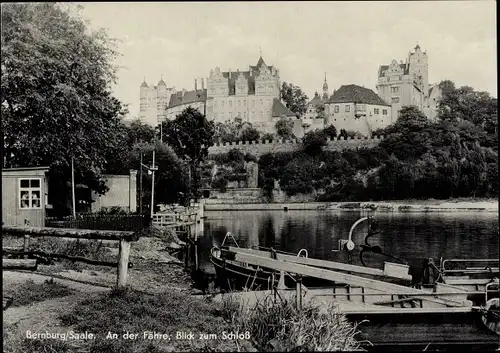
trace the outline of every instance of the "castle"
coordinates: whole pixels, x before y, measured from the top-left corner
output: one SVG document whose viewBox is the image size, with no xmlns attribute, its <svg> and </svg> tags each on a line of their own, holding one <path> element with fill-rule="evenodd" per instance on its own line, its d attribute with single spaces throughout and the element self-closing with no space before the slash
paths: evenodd
<svg viewBox="0 0 500 353">
<path fill-rule="evenodd" d="M 249 122 L 262 130 L 268 130 L 273 121 L 281 116 L 294 117 L 294 113 L 284 106 L 280 99 L 280 81 L 279 70 L 271 65 L 266 65 L 261 55 L 255 67 L 250 65 L 247 71 L 236 70 L 234 73 L 230 70 L 226 72 L 221 71 L 219 67 L 211 70 L 207 83 L 207 118 L 216 122 L 223 122 L 232 121 L 237 118 L 245 122 Z"/>
<path fill-rule="evenodd" d="M 267 65 L 261 55 L 255 66 L 250 65 L 247 70 L 223 71 L 218 67 L 212 68 L 204 86 L 205 80 L 201 79 L 201 89 L 195 84 L 194 91 L 176 91 L 175 86 L 168 88 L 162 78 L 157 86 L 150 86 L 144 81 L 140 88 L 140 119 L 154 126 L 165 119 L 173 120 L 176 115 L 189 106 L 197 109 L 210 120 L 223 123 L 237 119 L 244 122 L 249 122 L 263 132 L 274 132 L 274 125 L 279 118 L 284 116 L 295 121 L 297 117 L 281 101 L 281 84 L 279 70 L 271 65 Z M 417 44 L 414 51 L 410 51 L 405 62 L 393 60 L 390 65 L 381 65 L 378 70 L 377 93 L 356 85 L 343 85 L 341 93 L 334 90 L 331 96 L 328 91 L 328 85 L 325 72 L 322 95 L 316 92 L 313 98 L 309 103 L 301 124 L 306 128 L 320 128 L 327 124 L 342 125 L 342 128 L 351 129 L 370 135 L 372 130 L 383 127 L 394 122 L 403 106 L 416 105 L 430 119 L 436 119 L 437 108 L 441 93 L 437 84 L 429 84 L 428 63 L 427 53 Z"/>
<path fill-rule="evenodd" d="M 379 96 L 392 106 L 392 116 L 396 119 L 400 110 L 404 106 L 415 105 L 430 119 L 436 119 L 437 102 L 440 97 L 440 91 L 437 85 L 429 85 L 429 77 L 428 56 L 426 51 L 422 51 L 418 43 L 413 52 L 410 51 L 405 62 L 393 60 L 390 65 L 380 65 L 378 72 L 378 81 L 376 86 Z"/>
<path fill-rule="evenodd" d="M 154 126 L 166 118 L 166 110 L 172 94 L 176 93 L 175 86 L 168 88 L 162 77 L 157 86 L 149 86 L 144 79 L 144 80 L 140 87 L 140 104 L 139 119 L 144 122 Z"/>
</svg>

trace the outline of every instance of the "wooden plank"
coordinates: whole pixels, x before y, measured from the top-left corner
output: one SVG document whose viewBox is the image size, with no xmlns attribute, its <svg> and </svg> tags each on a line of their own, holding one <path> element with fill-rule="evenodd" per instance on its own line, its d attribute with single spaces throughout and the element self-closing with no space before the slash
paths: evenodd
<svg viewBox="0 0 500 353">
<path fill-rule="evenodd" d="M 35 259 L 2 259 L 2 269 L 19 269 L 32 270 L 36 270 L 37 268 L 37 260 Z"/>
<path fill-rule="evenodd" d="M 304 276 L 308 276 L 345 284 L 378 290 L 389 293 L 393 292 L 413 294 L 420 293 L 426 293 L 421 290 L 375 280 L 325 269 L 316 268 L 300 264 L 280 260 L 276 260 L 243 253 L 234 253 L 236 261 L 246 262 L 253 265 L 271 268 L 277 270 L 282 270 L 298 274 Z M 472 302 L 468 301 L 462 303 L 447 299 L 427 299 L 427 301 L 449 306 L 471 306 Z"/>
<path fill-rule="evenodd" d="M 10 235 L 19 236 L 29 235 L 32 236 L 38 236 L 63 237 L 81 239 L 92 239 L 115 240 L 127 239 L 130 241 L 138 241 L 138 236 L 135 232 L 129 231 L 96 230 L 62 228 L 40 227 L 5 226 L 2 226 L 2 233 Z"/>
<path fill-rule="evenodd" d="M 121 289 L 126 287 L 127 277 L 128 265 L 131 243 L 125 240 L 121 240 L 119 246 L 119 256 L 117 272 L 117 288 Z"/>
<path fill-rule="evenodd" d="M 310 258 L 300 257 L 278 253 L 276 253 L 277 259 L 293 263 L 301 264 L 316 267 L 321 267 L 336 270 L 352 272 L 359 274 L 363 274 L 384 277 L 394 279 L 402 279 L 411 281 L 412 277 L 410 275 L 402 276 L 395 276 L 387 275 L 383 270 L 341 263 Z M 271 252 L 245 248 L 229 247 L 229 251 L 237 253 L 245 253 L 268 258 L 272 258 Z"/>
<path fill-rule="evenodd" d="M 477 311 L 477 309 L 473 307 L 458 307 L 436 308 L 396 308 L 380 306 L 376 308 L 369 306 L 365 307 L 361 306 L 353 308 L 343 308 L 342 303 L 340 303 L 339 307 L 339 311 L 346 315 L 351 314 L 420 314 L 451 313 L 465 313 Z"/>
</svg>

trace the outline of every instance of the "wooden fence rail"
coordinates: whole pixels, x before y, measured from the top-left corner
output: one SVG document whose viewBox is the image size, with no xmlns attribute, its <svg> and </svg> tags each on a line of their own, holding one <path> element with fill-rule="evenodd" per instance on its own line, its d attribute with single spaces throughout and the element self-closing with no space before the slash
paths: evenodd
<svg viewBox="0 0 500 353">
<path fill-rule="evenodd" d="M 94 230 L 60 228 L 38 227 L 2 226 L 2 233 L 8 235 L 24 237 L 24 252 L 29 252 L 29 237 L 52 237 L 81 239 L 110 240 L 119 241 L 119 249 L 117 269 L 117 288 L 122 288 L 126 287 L 127 275 L 129 265 L 129 261 L 131 242 L 137 241 L 139 238 L 138 234 L 131 231 Z M 18 266 L 17 262 L 7 259 L 3 259 L 3 268 L 14 268 L 14 266 Z"/>
</svg>

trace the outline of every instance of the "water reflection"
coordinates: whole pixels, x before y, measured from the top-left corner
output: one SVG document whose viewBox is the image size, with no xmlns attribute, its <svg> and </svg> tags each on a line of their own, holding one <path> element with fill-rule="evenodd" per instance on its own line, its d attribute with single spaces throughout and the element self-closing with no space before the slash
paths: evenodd
<svg viewBox="0 0 500 353">
<path fill-rule="evenodd" d="M 226 233 L 231 231 L 240 247 L 265 246 L 296 253 L 302 248 L 307 249 L 310 257 L 337 261 L 348 262 L 348 255 L 344 252 L 334 252 L 340 239 L 347 239 L 350 228 L 356 220 L 367 215 L 367 212 L 297 211 L 230 211 L 226 212 L 206 212 L 205 233 L 201 246 L 201 262 L 209 261 L 208 251 L 212 245 L 220 245 Z M 418 262 L 425 257 L 431 257 L 438 261 L 440 257 L 449 258 L 499 258 L 498 214 L 487 212 L 470 212 L 436 213 L 373 213 L 377 221 L 381 233 L 370 238 L 370 244 L 380 246 L 384 252 L 405 259 L 411 263 Z M 381 267 L 384 261 L 392 261 L 379 255 L 368 254 L 364 258 L 368 266 Z M 353 239 L 357 245 L 362 243 L 367 230 L 367 224 L 363 223 L 354 232 Z M 358 246 L 352 255 L 352 263 L 360 265 Z"/>
</svg>

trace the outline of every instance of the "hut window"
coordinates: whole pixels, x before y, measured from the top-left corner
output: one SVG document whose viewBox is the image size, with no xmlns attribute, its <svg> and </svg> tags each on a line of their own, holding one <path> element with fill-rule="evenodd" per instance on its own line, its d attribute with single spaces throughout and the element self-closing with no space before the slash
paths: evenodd
<svg viewBox="0 0 500 353">
<path fill-rule="evenodd" d="M 20 202 L 19 207 L 22 209 L 37 209 L 41 208 L 41 181 L 40 177 L 35 179 L 19 179 L 19 198 Z"/>
</svg>

